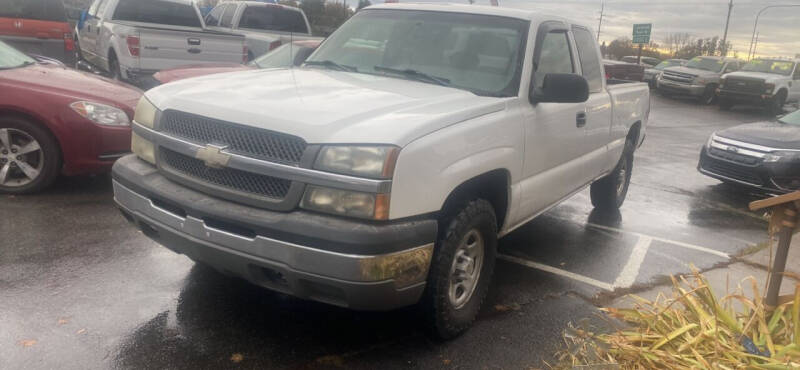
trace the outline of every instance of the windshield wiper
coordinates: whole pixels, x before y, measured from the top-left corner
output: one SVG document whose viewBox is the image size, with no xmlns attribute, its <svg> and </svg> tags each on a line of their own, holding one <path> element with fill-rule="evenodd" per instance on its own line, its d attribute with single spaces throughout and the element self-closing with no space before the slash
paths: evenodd
<svg viewBox="0 0 800 370">
<path fill-rule="evenodd" d="M 335 69 L 340 71 L 351 72 L 358 72 L 357 67 L 345 65 L 340 64 L 330 60 L 324 60 L 320 61 L 308 61 L 304 62 L 305 65 L 318 66 L 322 66 Z"/>
<path fill-rule="evenodd" d="M 450 80 L 448 79 L 431 75 L 416 70 L 410 69 L 401 69 L 382 66 L 374 66 L 373 69 L 377 71 L 380 71 L 392 73 L 401 74 L 405 76 L 413 78 L 419 81 L 425 81 L 432 82 L 439 85 L 444 86 L 450 86 Z"/>
</svg>

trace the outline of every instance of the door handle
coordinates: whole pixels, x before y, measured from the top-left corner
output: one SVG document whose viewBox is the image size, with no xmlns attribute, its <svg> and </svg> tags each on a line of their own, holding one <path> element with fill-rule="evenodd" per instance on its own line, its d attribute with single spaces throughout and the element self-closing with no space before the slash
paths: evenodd
<svg viewBox="0 0 800 370">
<path fill-rule="evenodd" d="M 580 128 L 585 126 L 587 122 L 587 114 L 584 112 L 578 112 L 576 115 L 576 125 L 579 129 Z"/>
</svg>

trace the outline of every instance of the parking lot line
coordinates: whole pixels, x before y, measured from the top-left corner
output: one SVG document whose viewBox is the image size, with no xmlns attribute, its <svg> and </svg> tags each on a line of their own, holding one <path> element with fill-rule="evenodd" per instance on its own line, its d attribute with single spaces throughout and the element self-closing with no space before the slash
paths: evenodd
<svg viewBox="0 0 800 370">
<path fill-rule="evenodd" d="M 614 287 L 629 287 L 635 283 L 637 276 L 638 278 L 640 268 L 644 260 L 650 246 L 653 240 L 650 236 L 640 236 L 630 255 L 627 263 L 613 284 Z"/>
<path fill-rule="evenodd" d="M 535 269 L 547 272 L 581 282 L 602 289 L 609 291 L 614 291 L 614 285 L 607 283 L 588 277 L 563 270 L 547 265 L 527 260 L 513 256 L 504 254 L 498 254 L 497 258 L 501 260 L 514 263 Z"/>
<path fill-rule="evenodd" d="M 685 248 L 694 250 L 718 256 L 726 259 L 730 259 L 730 255 L 720 251 L 683 242 L 663 238 L 632 231 L 602 225 L 589 222 L 585 222 L 586 225 L 594 228 L 642 237 L 647 237 L 653 240 L 662 242 Z M 560 219 L 577 223 L 577 221 L 567 218 L 556 217 Z"/>
</svg>

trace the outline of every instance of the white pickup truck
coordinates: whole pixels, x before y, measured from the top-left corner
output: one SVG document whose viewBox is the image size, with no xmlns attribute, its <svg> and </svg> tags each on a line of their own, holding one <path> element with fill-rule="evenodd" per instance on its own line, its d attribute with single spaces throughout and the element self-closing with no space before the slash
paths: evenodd
<svg viewBox="0 0 800 370">
<path fill-rule="evenodd" d="M 721 79 L 718 93 L 720 109 L 728 110 L 737 104 L 752 104 L 762 106 L 772 115 L 780 115 L 783 111 L 783 107 L 787 102 L 800 102 L 800 59 L 765 59 L 761 58 L 752 60 L 743 66 L 741 70 L 723 75 Z"/>
<path fill-rule="evenodd" d="M 288 42 L 316 39 L 321 41 L 320 37 L 312 37 L 311 27 L 303 11 L 299 8 L 278 4 L 267 3 L 258 1 L 236 1 L 234 2 L 224 2 L 217 5 L 205 18 L 206 25 L 211 29 L 240 34 L 246 37 L 247 46 L 249 51 L 248 60 L 252 60 Z"/>
<path fill-rule="evenodd" d="M 296 296 L 360 310 L 386 310 L 418 303 L 434 333 L 446 339 L 467 330 L 478 312 L 492 279 L 498 239 L 590 185 L 593 205 L 607 209 L 620 207 L 627 193 L 636 148 L 642 143 L 649 114 L 649 88 L 641 82 L 606 86 L 598 45 L 588 27 L 533 11 L 467 5 L 387 4 L 364 8 L 332 34 L 300 68 L 247 71 L 212 75 L 172 83 L 147 91 L 135 112 L 131 155 L 118 160 L 113 169 L 114 197 L 123 214 L 152 239 L 193 259 L 262 286 Z"/>
<path fill-rule="evenodd" d="M 192 0 L 95 0 L 82 20 L 77 24 L 76 31 L 79 53 L 82 59 L 94 66 L 108 72 L 111 77 L 128 81 L 140 85 L 147 85 L 152 74 L 160 70 L 189 64 L 220 63 L 243 63 L 248 56 L 244 36 L 216 31 L 206 30 L 201 13 Z"/>
</svg>

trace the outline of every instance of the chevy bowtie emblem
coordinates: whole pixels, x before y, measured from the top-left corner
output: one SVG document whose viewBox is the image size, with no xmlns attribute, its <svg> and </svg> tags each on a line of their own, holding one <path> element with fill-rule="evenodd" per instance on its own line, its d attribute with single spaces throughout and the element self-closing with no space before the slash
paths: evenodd
<svg viewBox="0 0 800 370">
<path fill-rule="evenodd" d="M 729 146 L 728 145 L 727 150 L 728 152 L 737 153 L 739 152 L 737 151 L 739 151 L 737 147 Z"/>
<path fill-rule="evenodd" d="M 223 150 L 227 149 L 227 146 L 223 146 L 208 144 L 206 147 L 198 149 L 196 153 L 195 158 L 203 161 L 207 167 L 218 169 L 225 167 L 230 159 L 230 155 L 222 152 Z"/>
</svg>

